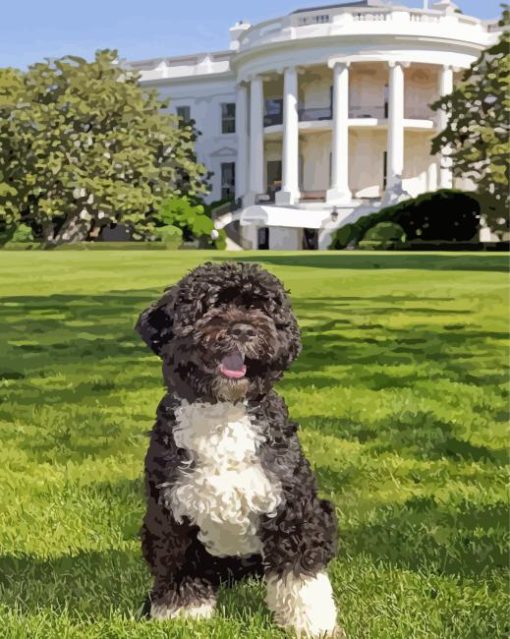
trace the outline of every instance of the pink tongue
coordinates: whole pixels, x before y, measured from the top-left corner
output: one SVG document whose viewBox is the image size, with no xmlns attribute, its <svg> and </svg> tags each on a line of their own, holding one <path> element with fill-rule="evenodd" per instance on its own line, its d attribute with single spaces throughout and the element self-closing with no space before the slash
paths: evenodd
<svg viewBox="0 0 510 639">
<path fill-rule="evenodd" d="M 246 367 L 244 364 L 243 358 L 239 352 L 235 352 L 228 355 L 223 358 L 220 365 L 220 370 L 223 375 L 229 378 L 239 379 L 245 376 L 246 372 Z"/>
</svg>

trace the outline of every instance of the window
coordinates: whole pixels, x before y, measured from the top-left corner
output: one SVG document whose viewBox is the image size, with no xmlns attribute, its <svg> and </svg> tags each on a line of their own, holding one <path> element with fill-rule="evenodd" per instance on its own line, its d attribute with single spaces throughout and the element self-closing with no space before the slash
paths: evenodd
<svg viewBox="0 0 510 639">
<path fill-rule="evenodd" d="M 235 196 L 235 163 L 233 162 L 221 163 L 221 199 L 226 199 Z"/>
<path fill-rule="evenodd" d="M 389 86 L 387 83 L 384 87 L 384 118 L 388 118 L 389 112 Z"/>
<path fill-rule="evenodd" d="M 222 131 L 222 133 L 225 134 L 235 133 L 235 103 L 225 103 L 221 105 Z"/>
<path fill-rule="evenodd" d="M 181 121 L 182 120 L 184 123 L 188 123 L 191 119 L 191 117 L 190 106 L 185 105 L 187 106 L 178 106 L 176 110 L 177 115 Z"/>
<path fill-rule="evenodd" d="M 383 155 L 383 191 L 385 191 L 387 186 L 387 152 L 385 151 Z"/>
</svg>

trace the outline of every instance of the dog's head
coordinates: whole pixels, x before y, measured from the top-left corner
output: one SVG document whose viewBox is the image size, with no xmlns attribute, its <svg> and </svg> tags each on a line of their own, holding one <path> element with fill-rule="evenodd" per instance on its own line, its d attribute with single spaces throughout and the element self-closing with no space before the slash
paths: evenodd
<svg viewBox="0 0 510 639">
<path fill-rule="evenodd" d="M 192 271 L 175 285 L 167 290 L 161 299 L 141 314 L 136 329 L 151 349 L 163 359 L 165 379 L 168 385 L 182 397 L 193 401 L 199 399 L 206 401 L 235 401 L 257 397 L 266 393 L 299 353 L 301 346 L 298 326 L 282 284 L 276 277 L 255 264 L 227 262 L 219 264 L 206 263 Z"/>
</svg>

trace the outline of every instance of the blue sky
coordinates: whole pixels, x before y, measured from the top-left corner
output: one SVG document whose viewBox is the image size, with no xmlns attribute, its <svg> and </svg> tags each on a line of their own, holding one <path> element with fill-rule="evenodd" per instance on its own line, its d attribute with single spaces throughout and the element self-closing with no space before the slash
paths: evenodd
<svg viewBox="0 0 510 639">
<path fill-rule="evenodd" d="M 217 50 L 228 48 L 228 29 L 238 20 L 242 19 L 253 23 L 286 14 L 298 8 L 323 4 L 333 4 L 334 0 L 278 0 L 257 0 L 243 3 L 237 0 L 8 0 L 2 7 L 0 29 L 0 66 L 16 66 L 21 68 L 47 57 L 59 57 L 69 53 L 91 58 L 97 48 L 118 48 L 122 57 L 131 60 Z M 456 0 L 464 13 L 483 18 L 496 18 L 500 12 L 500 0 Z M 422 0 L 400 0 L 401 4 L 416 7 L 423 7 Z"/>
</svg>

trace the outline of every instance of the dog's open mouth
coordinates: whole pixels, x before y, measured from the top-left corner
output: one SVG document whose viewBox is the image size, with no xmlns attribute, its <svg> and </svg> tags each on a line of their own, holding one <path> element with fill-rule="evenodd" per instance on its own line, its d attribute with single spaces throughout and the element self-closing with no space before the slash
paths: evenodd
<svg viewBox="0 0 510 639">
<path fill-rule="evenodd" d="M 219 370 L 222 375 L 230 379 L 242 379 L 246 374 L 247 368 L 244 362 L 244 356 L 237 350 L 223 357 L 219 366 Z"/>
</svg>

